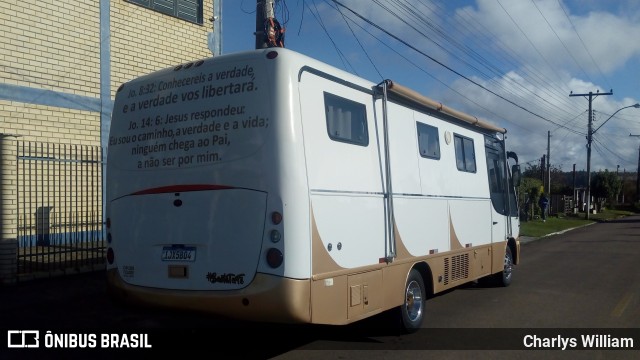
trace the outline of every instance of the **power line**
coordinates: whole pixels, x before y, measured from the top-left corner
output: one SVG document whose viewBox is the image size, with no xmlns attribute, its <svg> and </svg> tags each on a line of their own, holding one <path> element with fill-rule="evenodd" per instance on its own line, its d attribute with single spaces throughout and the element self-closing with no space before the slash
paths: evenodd
<svg viewBox="0 0 640 360">
<path fill-rule="evenodd" d="M 574 103 L 567 101 L 565 94 L 568 90 L 559 91 L 556 81 L 552 80 L 528 65 L 526 61 L 507 45 L 503 43 L 499 37 L 493 33 L 491 28 L 486 27 L 473 16 L 469 15 L 469 9 L 466 7 L 456 13 L 457 16 L 449 16 L 440 4 L 436 4 L 439 10 L 434 10 L 420 0 L 419 2 L 433 12 L 437 18 L 430 21 L 436 23 L 439 18 L 451 25 L 446 29 L 440 30 L 447 34 L 460 34 L 464 36 L 462 30 L 466 30 L 467 35 L 475 37 L 472 41 L 476 44 L 491 44 L 495 46 L 480 46 L 478 50 L 489 50 L 485 56 L 475 56 L 476 50 L 467 51 L 463 49 L 465 53 L 476 61 L 481 62 L 488 62 L 491 56 L 503 65 L 519 68 L 518 73 L 521 71 L 530 78 L 522 77 L 515 78 L 495 65 L 489 64 L 494 72 L 504 78 L 508 78 L 521 89 L 520 94 L 522 100 L 530 102 L 523 92 L 533 96 L 540 101 L 533 103 L 539 106 L 543 105 L 547 110 L 556 113 L 560 111 L 569 114 L 579 110 Z M 531 82 L 536 91 L 541 93 L 534 92 L 520 81 Z M 565 110 L 560 104 L 573 108 L 575 111 Z M 495 57 L 499 53 L 503 57 Z M 556 99 L 555 103 L 549 100 Z M 543 93 L 547 97 L 542 97 Z"/>
<path fill-rule="evenodd" d="M 417 64 L 384 41 L 373 34 L 365 28 L 357 23 L 354 19 L 349 18 L 348 15 L 342 14 L 346 17 L 355 25 L 365 32 L 384 46 L 406 61 L 413 66 L 418 70 L 424 73 L 431 78 L 457 94 L 468 101 L 483 109 L 489 113 L 495 115 L 496 118 L 500 118 L 501 116 L 497 114 L 492 110 L 488 108 L 483 105 L 478 103 L 472 99 L 461 93 L 457 90 L 453 88 L 427 71 L 424 67 Z M 516 126 L 525 129 L 522 125 L 512 121 L 511 119 L 504 119 L 509 122 L 510 122 Z M 352 35 L 356 36 L 355 34 Z"/>
<path fill-rule="evenodd" d="M 384 78 L 375 64 L 364 47 L 355 34 L 348 21 L 347 21 L 345 16 L 339 8 L 337 10 L 341 15 L 347 26 L 351 32 L 353 36 L 358 43 L 360 47 L 365 54 L 367 58 L 374 68 L 380 77 L 381 80 L 384 80 Z"/>
<path fill-rule="evenodd" d="M 313 4 L 318 15 L 317 16 L 309 6 L 310 12 L 324 31 L 325 32 L 337 53 L 337 54 L 346 70 L 348 64 L 354 74 L 359 75 L 355 69 L 351 64 L 346 57 L 338 47 L 326 28 L 319 15 L 319 12 L 316 5 L 315 0 L 313 0 Z M 303 6 L 307 5 L 304 1 Z"/>
<path fill-rule="evenodd" d="M 612 88 L 607 78 L 603 73 L 600 68 L 598 64 L 593 57 L 576 28 L 571 19 L 568 15 L 564 7 L 561 3 L 560 0 L 557 0 L 559 7 L 562 9 L 565 16 L 571 25 L 573 29 L 580 41 L 583 47 L 596 67 L 601 76 L 605 81 L 607 85 L 608 88 Z"/>
<path fill-rule="evenodd" d="M 581 69 L 586 78 L 593 83 L 594 83 L 586 72 L 578 62 L 573 55 L 569 50 L 566 45 L 559 36 L 540 9 L 536 4 L 535 1 L 531 0 L 531 1 L 547 24 L 550 29 L 554 34 L 569 55 L 577 66 Z"/>
<path fill-rule="evenodd" d="M 331 0 L 336 4 L 342 7 L 370 25 L 411 49 L 420 54 L 451 72 L 473 84 L 514 106 L 530 114 L 543 120 L 563 128 L 565 128 L 570 131 L 575 131 L 575 130 L 558 123 L 534 112 L 501 95 L 454 69 L 431 56 L 413 46 L 406 41 L 391 33 L 360 14 L 349 7 L 336 0 Z"/>
</svg>

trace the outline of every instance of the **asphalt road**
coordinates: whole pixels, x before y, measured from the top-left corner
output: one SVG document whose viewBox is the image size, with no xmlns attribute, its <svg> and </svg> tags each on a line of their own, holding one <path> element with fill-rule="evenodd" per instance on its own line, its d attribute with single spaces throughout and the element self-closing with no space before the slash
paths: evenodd
<svg viewBox="0 0 640 360">
<path fill-rule="evenodd" d="M 387 325 L 392 319 L 390 312 L 346 327 L 300 326 L 244 323 L 207 315 L 152 309 L 122 307 L 112 303 L 106 295 L 104 271 L 26 282 L 0 288 L 0 328 L 3 340 L 0 344 L 0 359 L 93 358 L 148 358 L 155 349 L 166 355 L 171 351 L 190 353 L 197 350 L 218 354 L 213 358 L 343 359 L 414 358 L 504 358 L 639 359 L 639 350 L 578 350 L 552 348 L 548 350 L 512 350 L 514 341 L 520 345 L 522 337 L 528 334 L 543 337 L 578 337 L 604 331 L 615 336 L 622 329 L 621 337 L 633 335 L 635 349 L 640 349 L 640 215 L 615 221 L 596 224 L 522 244 L 522 263 L 515 268 L 514 281 L 509 288 L 495 288 L 469 284 L 428 299 L 424 329 L 415 334 L 399 335 Z M 39 330 L 41 343 L 47 330 L 55 334 L 97 334 L 98 339 L 104 333 L 147 334 L 154 349 L 120 349 L 116 352 L 97 349 L 69 349 L 63 352 L 52 349 L 7 349 L 7 330 Z"/>
</svg>

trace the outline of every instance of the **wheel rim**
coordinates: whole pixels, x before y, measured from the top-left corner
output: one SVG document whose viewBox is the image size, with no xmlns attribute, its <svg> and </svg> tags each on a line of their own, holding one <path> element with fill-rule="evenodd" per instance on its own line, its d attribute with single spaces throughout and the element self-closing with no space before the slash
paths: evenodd
<svg viewBox="0 0 640 360">
<path fill-rule="evenodd" d="M 513 266 L 512 259 L 509 253 L 508 252 L 505 254 L 504 263 L 504 275 L 505 279 L 509 280 L 512 274 L 512 270 Z"/>
<path fill-rule="evenodd" d="M 417 281 L 411 281 L 408 285 L 406 289 L 406 295 L 405 304 L 406 310 L 408 317 L 411 321 L 415 321 L 420 318 L 422 314 L 423 304 L 422 292 L 420 287 Z"/>
</svg>

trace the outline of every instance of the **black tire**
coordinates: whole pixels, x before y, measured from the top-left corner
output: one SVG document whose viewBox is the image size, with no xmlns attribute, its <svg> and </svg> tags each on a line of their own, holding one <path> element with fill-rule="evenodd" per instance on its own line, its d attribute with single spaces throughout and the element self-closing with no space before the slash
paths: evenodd
<svg viewBox="0 0 640 360">
<path fill-rule="evenodd" d="M 420 329 L 424 319 L 424 313 L 426 297 L 426 293 L 423 279 L 421 275 L 416 269 L 411 269 L 404 288 L 404 301 L 399 310 L 401 318 L 401 330 L 406 333 L 412 333 Z"/>
<path fill-rule="evenodd" d="M 502 272 L 494 274 L 494 278 L 493 278 L 495 282 L 498 286 L 507 287 L 511 284 L 513 275 L 513 258 L 511 250 L 509 246 L 507 246 L 505 251 L 504 262 L 504 267 Z"/>
</svg>

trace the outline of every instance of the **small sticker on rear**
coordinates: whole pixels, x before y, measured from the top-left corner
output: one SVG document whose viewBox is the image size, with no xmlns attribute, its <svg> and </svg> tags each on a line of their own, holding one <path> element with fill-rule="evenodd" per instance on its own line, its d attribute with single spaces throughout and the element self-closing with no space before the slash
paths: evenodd
<svg viewBox="0 0 640 360">
<path fill-rule="evenodd" d="M 135 270 L 134 266 L 127 265 L 123 265 L 125 266 L 122 266 L 122 273 L 123 277 L 131 278 L 134 277 Z"/>
<path fill-rule="evenodd" d="M 214 283 L 237 284 L 244 284 L 244 280 L 245 274 L 243 273 L 239 274 L 231 273 L 227 273 L 219 274 L 215 272 L 207 272 L 206 278 L 209 282 Z"/>
</svg>

